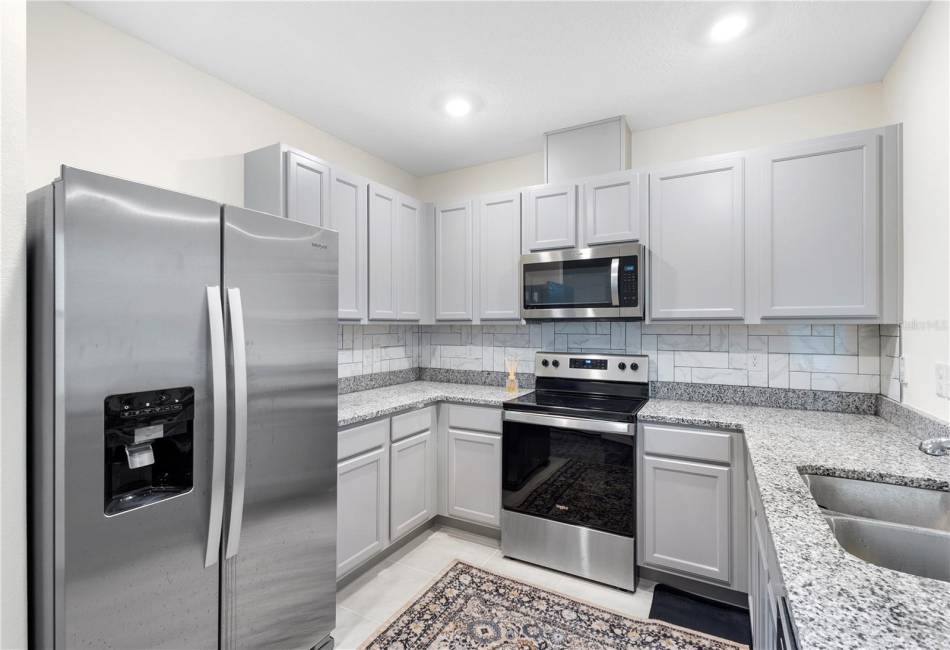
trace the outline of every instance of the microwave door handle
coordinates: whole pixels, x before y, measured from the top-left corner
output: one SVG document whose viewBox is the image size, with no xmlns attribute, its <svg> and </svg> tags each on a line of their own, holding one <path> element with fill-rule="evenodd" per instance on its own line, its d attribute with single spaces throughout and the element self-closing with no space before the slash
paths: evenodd
<svg viewBox="0 0 950 650">
<path fill-rule="evenodd" d="M 611 261 L 610 279 L 611 299 L 611 304 L 614 306 L 620 306 L 619 287 L 619 273 L 620 259 L 615 257 Z"/>
<path fill-rule="evenodd" d="M 227 431 L 227 393 L 224 326 L 220 287 L 216 286 L 207 286 L 207 293 L 211 358 L 212 400 L 212 454 L 211 495 L 206 553 L 205 558 L 205 568 L 213 565 L 218 561 L 223 515 L 226 460 L 225 456 Z"/>
</svg>

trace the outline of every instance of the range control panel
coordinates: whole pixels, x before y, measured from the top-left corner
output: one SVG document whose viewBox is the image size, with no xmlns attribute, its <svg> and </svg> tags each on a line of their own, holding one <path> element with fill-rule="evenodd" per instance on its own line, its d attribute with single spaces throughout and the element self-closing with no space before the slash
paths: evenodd
<svg viewBox="0 0 950 650">
<path fill-rule="evenodd" d="M 644 355 L 605 355 L 582 353 L 536 352 L 535 374 L 539 377 L 554 377 L 566 379 L 619 381 L 634 383 L 647 383 L 649 379 L 649 358 Z"/>
</svg>

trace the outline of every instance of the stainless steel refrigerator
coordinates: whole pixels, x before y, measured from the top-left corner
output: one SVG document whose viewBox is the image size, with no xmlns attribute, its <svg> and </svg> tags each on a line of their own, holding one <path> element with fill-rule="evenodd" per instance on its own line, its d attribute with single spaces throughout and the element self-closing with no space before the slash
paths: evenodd
<svg viewBox="0 0 950 650">
<path fill-rule="evenodd" d="M 37 648 L 309 648 L 326 644 L 335 621 L 337 234 L 333 231 L 64 166 L 60 180 L 29 195 L 30 334 L 31 646 Z"/>
</svg>

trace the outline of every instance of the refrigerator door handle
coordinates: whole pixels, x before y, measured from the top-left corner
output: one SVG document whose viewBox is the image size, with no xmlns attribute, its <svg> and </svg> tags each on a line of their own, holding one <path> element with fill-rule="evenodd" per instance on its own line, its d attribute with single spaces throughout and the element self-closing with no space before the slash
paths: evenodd
<svg viewBox="0 0 950 650">
<path fill-rule="evenodd" d="M 223 515 L 226 460 L 227 412 L 226 358 L 223 313 L 219 286 L 207 286 L 207 292 L 211 356 L 213 417 L 211 493 L 208 536 L 205 563 L 205 568 L 215 564 L 219 557 Z"/>
<path fill-rule="evenodd" d="M 247 445 L 247 375 L 243 307 L 239 288 L 228 288 L 228 306 L 230 319 L 234 390 L 234 445 L 231 483 L 232 489 L 231 504 L 225 559 L 233 557 L 238 553 L 241 533 L 245 492 Z"/>
</svg>

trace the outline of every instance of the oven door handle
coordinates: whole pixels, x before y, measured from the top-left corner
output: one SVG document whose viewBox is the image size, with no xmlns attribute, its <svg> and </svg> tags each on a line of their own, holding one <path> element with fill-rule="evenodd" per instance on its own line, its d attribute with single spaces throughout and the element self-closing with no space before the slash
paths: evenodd
<svg viewBox="0 0 950 650">
<path fill-rule="evenodd" d="M 581 431 L 603 433 L 609 433 L 634 436 L 635 430 L 634 425 L 628 423 L 557 416 L 544 414 L 527 413 L 520 411 L 506 411 L 502 412 L 504 421 L 529 424 Z"/>
<path fill-rule="evenodd" d="M 619 285 L 619 273 L 620 259 L 616 257 L 611 260 L 610 280 L 611 302 L 612 306 L 620 306 Z"/>
</svg>

